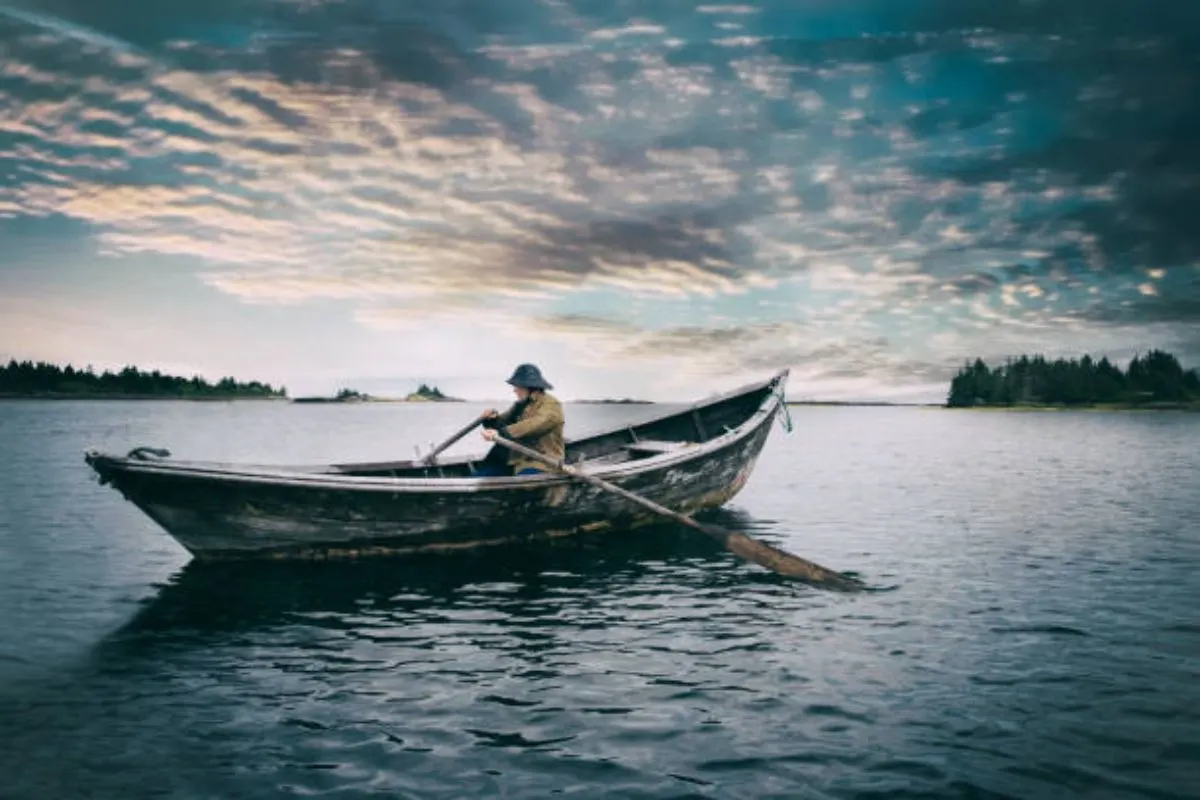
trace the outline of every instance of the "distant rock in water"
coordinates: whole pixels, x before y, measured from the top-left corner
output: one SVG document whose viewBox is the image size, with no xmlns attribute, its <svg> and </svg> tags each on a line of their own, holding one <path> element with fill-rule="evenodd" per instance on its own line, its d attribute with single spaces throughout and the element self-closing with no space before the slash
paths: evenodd
<svg viewBox="0 0 1200 800">
<path fill-rule="evenodd" d="M 437 387 L 430 387 L 422 383 L 417 390 L 402 398 L 394 398 L 374 396 L 354 390 L 342 388 L 335 397 L 309 396 L 296 398 L 293 402 L 300 403 L 345 403 L 368 402 L 465 402 L 465 400 L 444 395 Z"/>
<path fill-rule="evenodd" d="M 338 391 L 337 395 L 333 397 L 309 396 L 295 398 L 293 402 L 298 403 L 339 403 L 362 402 L 368 401 L 372 399 L 369 395 L 353 390 L 343 388 Z"/>
<path fill-rule="evenodd" d="M 423 383 L 416 390 L 405 397 L 406 402 L 466 402 L 459 398 L 455 398 L 445 395 L 436 387 L 430 387 Z"/>
</svg>

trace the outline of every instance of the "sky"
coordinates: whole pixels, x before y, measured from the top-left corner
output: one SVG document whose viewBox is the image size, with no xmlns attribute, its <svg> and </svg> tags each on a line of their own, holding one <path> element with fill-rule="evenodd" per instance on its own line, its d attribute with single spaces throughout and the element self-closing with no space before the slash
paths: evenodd
<svg viewBox="0 0 1200 800">
<path fill-rule="evenodd" d="M 507 397 L 504 381 L 518 362 L 538 363 L 562 399 L 605 397 L 688 400 L 790 368 L 790 399 L 942 401 L 956 368 L 974 357 L 1106 355 L 1120 362 L 1156 346 L 1200 366 L 1200 4 L 1161 0 L 791 0 L 755 3 L 595 0 L 205 0 L 0 0 L 0 357 L 268 381 L 297 396 L 349 387 L 377 394 L 406 393 L 423 380 L 463 398 Z"/>
</svg>

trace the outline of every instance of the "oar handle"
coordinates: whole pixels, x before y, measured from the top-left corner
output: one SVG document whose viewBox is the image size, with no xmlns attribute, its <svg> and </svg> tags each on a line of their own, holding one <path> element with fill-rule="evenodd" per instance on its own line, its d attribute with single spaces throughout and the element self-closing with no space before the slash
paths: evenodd
<svg viewBox="0 0 1200 800">
<path fill-rule="evenodd" d="M 568 465 L 563 461 L 551 457 L 497 434 L 496 442 L 525 456 L 546 464 L 564 473 L 622 497 L 649 510 L 692 528 L 718 541 L 730 552 L 746 560 L 785 576 L 801 580 L 811 584 L 844 591 L 859 591 L 866 587 L 855 579 L 767 544 L 745 534 L 702 523 L 593 475 Z"/>
<path fill-rule="evenodd" d="M 541 462 L 569 474 L 578 474 L 576 470 L 565 464 L 565 462 L 548 456 L 505 437 L 497 433 L 496 442 L 525 456 Z"/>
<path fill-rule="evenodd" d="M 455 443 L 472 430 L 483 422 L 485 418 L 482 414 L 465 426 L 448 439 L 421 459 L 421 463 L 430 464 L 436 457 L 436 456 Z"/>
</svg>

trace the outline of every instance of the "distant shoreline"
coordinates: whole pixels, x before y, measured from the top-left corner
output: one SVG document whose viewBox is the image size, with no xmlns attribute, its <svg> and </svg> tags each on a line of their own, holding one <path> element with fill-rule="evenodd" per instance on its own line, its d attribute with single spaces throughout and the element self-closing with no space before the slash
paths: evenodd
<svg viewBox="0 0 1200 800">
<path fill-rule="evenodd" d="M 859 407 L 944 407 L 941 403 L 930 402 L 926 403 L 905 403 L 886 401 L 786 401 L 785 405 L 790 407 L 807 406 Z"/>
<path fill-rule="evenodd" d="M 76 392 L 56 393 L 22 393 L 0 392 L 0 400 L 39 400 L 58 401 L 62 400 L 137 401 L 150 401 L 154 400 L 200 402 L 257 401 L 273 401 L 285 403 L 346 405 L 387 403 L 392 404 L 415 404 L 466 403 L 472 401 L 456 398 L 448 398 L 437 400 L 425 398 L 393 398 L 345 399 L 318 397 L 289 398 L 280 396 L 232 395 L 214 395 L 194 396 L 154 394 L 100 393 L 80 393 Z"/>
<path fill-rule="evenodd" d="M 192 395 L 105 393 L 70 392 L 46 392 L 24 393 L 0 392 L 0 400 L 47 400 L 51 401 L 70 400 L 104 400 L 153 401 L 224 402 L 237 400 L 286 402 L 288 398 L 280 396 L 244 395 L 233 394 L 225 395 Z"/>
<path fill-rule="evenodd" d="M 851 407 L 886 407 L 933 408 L 954 411 L 1033 412 L 1072 411 L 1156 411 L 1179 410 L 1200 411 L 1200 402 L 1153 402 L 1139 403 L 1047 404 L 1030 404 L 955 406 L 944 403 L 931 402 L 923 403 L 902 403 L 882 401 L 788 401 L 784 404 L 790 407 L 808 406 Z"/>
<path fill-rule="evenodd" d="M 224 401 L 235 399 L 287 399 L 286 388 L 256 381 L 245 382 L 226 376 L 213 384 L 198 375 L 189 378 L 161 373 L 158 369 L 147 372 L 133 366 L 127 366 L 115 373 L 109 370 L 97 375 L 89 364 L 85 369 L 77 369 L 69 364 L 65 368 L 48 362 L 18 361 L 14 357 L 5 365 L 0 365 L 0 398 L 11 399 L 60 400 L 142 400 L 146 399 Z"/>
<path fill-rule="evenodd" d="M 0 400 L 89 401 L 138 401 L 230 402 L 239 401 L 296 403 L 317 405 L 392 404 L 417 405 L 451 403 L 484 403 L 488 401 L 454 398 L 441 399 L 378 398 L 343 400 L 332 398 L 291 398 L 276 396 L 234 395 L 185 396 L 153 394 L 85 393 L 9 393 L 0 393 Z M 1048 404 L 951 406 L 944 403 L 904 403 L 881 401 L 785 401 L 786 407 L 859 407 L 930 408 L 960 412 L 1013 412 L 1100 411 L 1200 411 L 1200 402 L 1168 402 L 1136 404 L 1125 403 L 1056 405 Z M 654 405 L 655 401 L 643 400 L 621 401 L 593 400 L 568 401 L 567 405 Z"/>
<path fill-rule="evenodd" d="M 1200 401 L 1184 401 L 1180 402 L 1162 401 L 1164 402 L 1128 403 L 1055 404 L 1033 404 L 957 406 L 945 405 L 940 407 L 954 411 L 1028 412 L 1085 411 L 1200 411 Z"/>
<path fill-rule="evenodd" d="M 339 398 L 335 397 L 321 397 L 300 397 L 291 399 L 290 403 L 301 404 L 377 404 L 381 403 L 390 404 L 398 403 L 407 404 L 417 404 L 464 403 L 469 401 L 458 398 L 445 397 L 437 398 L 416 396 L 404 397 L 385 397 L 363 396 Z"/>
<path fill-rule="evenodd" d="M 414 395 L 403 397 L 360 396 L 339 398 L 315 396 L 292 398 L 291 403 L 311 404 L 404 403 L 413 404 L 442 403 L 495 403 L 501 401 L 491 400 L 475 400 L 445 396 L 437 397 Z M 627 399 L 614 400 L 606 399 L 584 399 L 564 402 L 575 405 L 653 405 L 655 401 Z"/>
<path fill-rule="evenodd" d="M 575 404 L 598 405 L 652 405 L 655 401 L 630 399 L 584 399 L 573 401 Z"/>
<path fill-rule="evenodd" d="M 373 395 L 348 388 L 342 388 L 334 395 L 307 395 L 294 398 L 290 402 L 299 404 L 390 403 L 460 403 L 468 401 L 444 394 L 436 386 L 432 387 L 422 383 L 417 389 L 403 397 Z"/>
</svg>

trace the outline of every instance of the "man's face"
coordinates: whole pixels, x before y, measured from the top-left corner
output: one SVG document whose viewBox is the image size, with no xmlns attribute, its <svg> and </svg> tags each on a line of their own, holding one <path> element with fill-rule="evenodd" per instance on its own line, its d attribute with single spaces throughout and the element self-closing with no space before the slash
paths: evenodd
<svg viewBox="0 0 1200 800">
<path fill-rule="evenodd" d="M 528 388 L 518 386 L 514 386 L 513 391 L 518 401 L 525 401 L 529 397 L 530 391 Z"/>
</svg>

